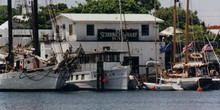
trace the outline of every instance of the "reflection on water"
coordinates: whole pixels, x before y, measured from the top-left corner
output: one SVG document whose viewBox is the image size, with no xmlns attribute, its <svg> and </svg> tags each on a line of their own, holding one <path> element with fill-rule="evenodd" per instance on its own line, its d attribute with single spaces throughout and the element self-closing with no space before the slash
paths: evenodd
<svg viewBox="0 0 220 110">
<path fill-rule="evenodd" d="M 206 110 L 210 109 L 215 110 L 219 110 L 220 106 L 220 91 L 207 91 L 203 92 L 191 91 L 147 91 L 143 90 L 141 91 L 110 91 L 106 92 L 86 91 L 79 91 L 65 92 L 61 91 L 57 92 L 0 92 L 0 110 L 59 110 L 106 110 L 159 110 Z"/>
</svg>

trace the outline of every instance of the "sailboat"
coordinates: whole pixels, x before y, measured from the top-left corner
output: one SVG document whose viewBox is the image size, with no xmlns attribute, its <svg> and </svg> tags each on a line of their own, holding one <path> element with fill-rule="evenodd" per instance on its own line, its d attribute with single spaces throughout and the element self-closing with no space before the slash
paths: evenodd
<svg viewBox="0 0 220 110">
<path fill-rule="evenodd" d="M 156 42 L 157 44 L 156 37 L 156 11 L 154 17 L 155 15 L 155 58 L 156 56 L 155 60 L 156 59 L 155 61 L 148 61 L 146 64 L 147 68 L 151 66 L 152 65 L 154 65 L 156 72 L 155 70 L 156 74 L 156 77 L 155 75 L 156 79 L 156 83 L 149 82 L 145 82 L 143 83 L 147 90 L 151 90 L 164 91 L 180 90 L 182 90 L 182 88 L 181 88 L 176 84 L 169 83 L 163 82 L 162 84 L 162 76 L 159 80 L 159 83 L 158 80 L 158 67 L 160 63 L 157 61 L 157 45 Z M 156 0 L 155 1 L 155 6 L 156 4 Z"/>
<path fill-rule="evenodd" d="M 171 73 L 169 73 L 163 74 L 163 80 L 166 82 L 168 82 L 176 84 L 180 84 L 182 89 L 187 90 L 196 90 L 200 91 L 208 89 L 212 81 L 213 80 L 209 77 L 197 76 L 194 75 L 196 74 L 195 71 L 189 72 L 189 69 L 194 68 L 202 67 L 208 65 L 200 61 L 196 61 L 192 62 L 188 61 L 188 22 L 189 4 L 189 0 L 187 0 L 187 4 L 186 21 L 186 32 L 185 49 L 185 62 L 176 63 L 175 60 L 175 52 L 176 48 L 175 46 L 176 42 L 175 38 L 176 39 L 175 35 L 176 33 L 176 27 L 175 22 L 176 24 L 175 17 L 175 11 L 174 12 L 174 28 L 173 45 L 173 67 Z M 197 54 L 194 54 L 196 58 L 197 56 L 198 58 Z M 174 0 L 175 5 L 176 3 L 176 1 Z M 173 7 L 175 8 L 175 6 Z"/>
<path fill-rule="evenodd" d="M 38 36 L 36 36 L 38 33 L 37 20 L 35 19 L 33 25 L 34 23 L 33 29 L 34 27 L 34 48 L 24 48 L 19 46 L 13 49 L 12 25 L 11 12 L 11 0 L 8 0 L 8 4 L 9 30 L 9 50 L 8 55 L 5 59 L 0 65 L 0 90 L 52 90 L 59 89 L 63 88 L 66 81 L 66 78 L 69 72 L 71 66 L 68 66 L 68 64 L 72 63 L 74 59 L 73 57 L 67 57 L 67 59 L 65 59 L 60 63 L 56 63 L 56 56 L 54 55 L 53 54 L 51 58 L 47 59 L 42 58 L 38 56 L 40 51 L 39 49 L 38 42 Z M 34 7 L 33 7 L 35 18 L 37 18 L 37 0 L 34 0 Z"/>
</svg>

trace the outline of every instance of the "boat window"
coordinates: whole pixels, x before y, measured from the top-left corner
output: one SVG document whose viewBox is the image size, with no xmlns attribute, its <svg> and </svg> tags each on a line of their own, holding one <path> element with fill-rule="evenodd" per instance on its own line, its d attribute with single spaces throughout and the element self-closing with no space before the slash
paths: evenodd
<svg viewBox="0 0 220 110">
<path fill-rule="evenodd" d="M 90 63 L 95 63 L 96 61 L 96 57 L 97 56 L 93 55 L 88 56 L 91 58 L 89 58 L 90 62 L 89 60 Z"/>
<path fill-rule="evenodd" d="M 114 55 L 114 60 L 115 62 L 119 62 L 120 60 L 120 55 Z"/>
<path fill-rule="evenodd" d="M 85 63 L 89 63 L 89 62 L 90 58 L 89 60 L 89 55 L 85 55 Z"/>
<path fill-rule="evenodd" d="M 110 62 L 114 62 L 115 60 L 114 59 L 114 55 L 109 55 L 109 60 Z"/>
<path fill-rule="evenodd" d="M 142 36 L 148 36 L 149 34 L 149 25 L 142 25 Z"/>
<path fill-rule="evenodd" d="M 87 36 L 94 36 L 94 25 L 87 25 Z"/>
<path fill-rule="evenodd" d="M 104 61 L 107 62 L 108 62 L 108 55 L 104 55 Z"/>
<path fill-rule="evenodd" d="M 84 80 L 85 79 L 85 75 L 84 74 L 81 76 L 81 80 Z"/>
<path fill-rule="evenodd" d="M 78 80 L 78 75 L 76 75 L 76 80 Z"/>
<path fill-rule="evenodd" d="M 27 64 L 31 63 L 29 62 L 31 61 L 27 60 Z"/>
</svg>

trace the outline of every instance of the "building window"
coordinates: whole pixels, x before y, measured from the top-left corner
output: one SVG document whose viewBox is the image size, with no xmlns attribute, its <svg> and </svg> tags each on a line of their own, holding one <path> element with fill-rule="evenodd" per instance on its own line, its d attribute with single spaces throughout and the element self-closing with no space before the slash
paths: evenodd
<svg viewBox="0 0 220 110">
<path fill-rule="evenodd" d="M 142 25 L 142 36 L 145 36 L 149 35 L 149 25 Z"/>
<path fill-rule="evenodd" d="M 69 27 L 69 35 L 72 35 L 72 24 L 70 24 Z"/>
<path fill-rule="evenodd" d="M 65 24 L 63 24 L 63 28 L 65 31 Z"/>
<path fill-rule="evenodd" d="M 57 24 L 56 29 L 56 33 L 59 33 L 59 26 Z"/>
<path fill-rule="evenodd" d="M 94 36 L 94 25 L 87 25 L 87 36 Z"/>
<path fill-rule="evenodd" d="M 76 75 L 76 80 L 78 80 L 78 75 Z"/>
<path fill-rule="evenodd" d="M 14 35 L 14 37 L 31 37 L 31 35 Z"/>
<path fill-rule="evenodd" d="M 2 37 L 2 35 L 0 33 L 0 37 Z"/>
<path fill-rule="evenodd" d="M 71 75 L 71 80 L 73 80 L 73 75 Z"/>
</svg>

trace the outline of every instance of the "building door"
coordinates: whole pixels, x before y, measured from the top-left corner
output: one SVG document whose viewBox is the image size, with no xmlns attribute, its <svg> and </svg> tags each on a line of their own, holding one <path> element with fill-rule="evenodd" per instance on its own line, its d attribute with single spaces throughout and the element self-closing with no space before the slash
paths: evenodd
<svg viewBox="0 0 220 110">
<path fill-rule="evenodd" d="M 139 57 L 131 57 L 131 61 L 130 59 L 131 62 L 130 63 L 132 67 L 132 72 L 131 70 L 132 74 L 139 74 Z M 129 65 L 129 57 L 124 57 L 124 65 Z"/>
</svg>

